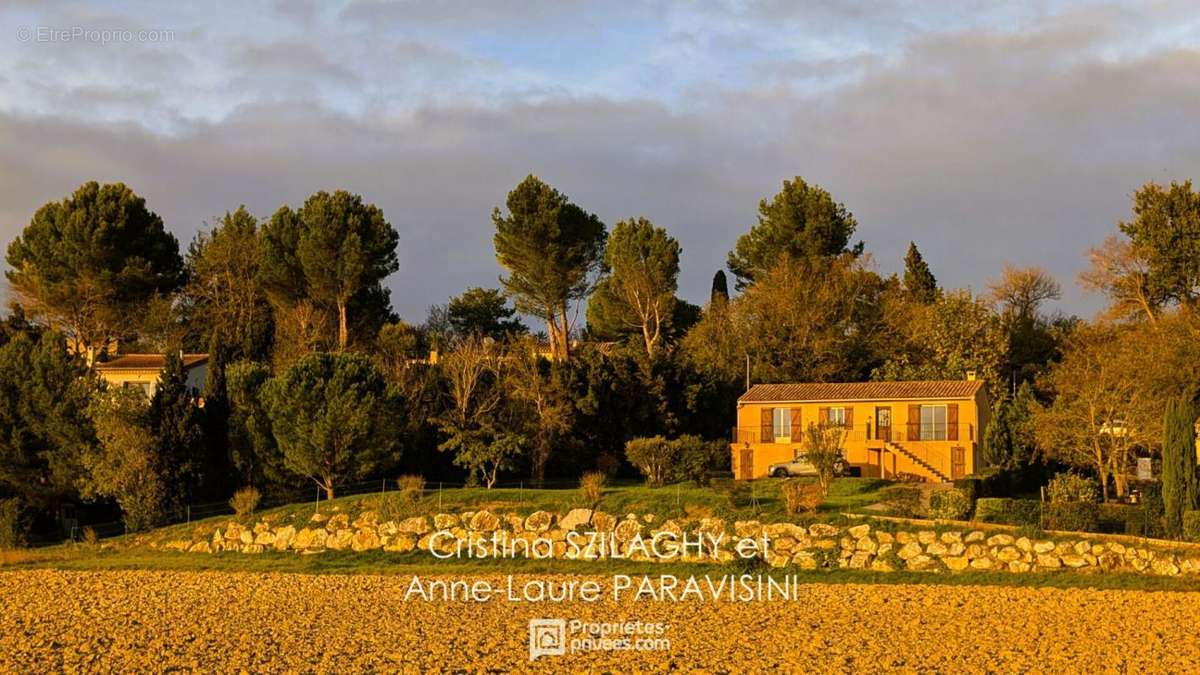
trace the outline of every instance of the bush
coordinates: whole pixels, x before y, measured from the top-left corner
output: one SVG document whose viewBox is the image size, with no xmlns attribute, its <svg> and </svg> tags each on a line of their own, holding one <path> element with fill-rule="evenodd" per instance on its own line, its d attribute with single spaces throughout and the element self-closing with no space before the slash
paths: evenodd
<svg viewBox="0 0 1200 675">
<path fill-rule="evenodd" d="M 1051 502 L 1045 505 L 1043 511 L 1043 528 L 1050 530 L 1056 530 L 1080 532 L 1099 532 L 1099 509 L 1097 503 L 1084 501 L 1074 501 L 1072 502 Z"/>
<path fill-rule="evenodd" d="M 1182 525 L 1182 531 L 1183 537 L 1186 541 L 1195 542 L 1200 542 L 1200 511 L 1196 510 L 1187 510 L 1183 512 Z"/>
<path fill-rule="evenodd" d="M 1013 493 L 1014 485 L 1017 481 L 1015 472 L 997 467 L 987 467 L 972 475 L 953 481 L 955 487 L 964 490 L 973 501 L 982 498 L 1010 497 Z"/>
<path fill-rule="evenodd" d="M 254 513 L 260 501 L 261 496 L 259 492 L 256 488 L 249 486 L 236 491 L 230 500 L 229 503 L 237 516 L 246 516 Z"/>
<path fill-rule="evenodd" d="M 1099 518 L 1098 531 L 1102 533 L 1113 534 L 1122 534 L 1127 533 L 1131 517 L 1141 523 L 1143 519 L 1143 512 L 1140 506 L 1112 503 L 1101 503 L 1097 505 Z"/>
<path fill-rule="evenodd" d="M 920 487 L 910 484 L 897 484 L 886 487 L 881 490 L 882 501 L 893 515 L 901 517 L 916 517 L 922 513 L 923 491 Z"/>
<path fill-rule="evenodd" d="M 423 495 L 426 480 L 420 475 L 405 474 L 399 477 L 397 480 L 398 487 L 402 498 L 414 503 L 418 502 Z"/>
<path fill-rule="evenodd" d="M 981 498 L 976 501 L 974 519 L 979 522 L 1038 527 L 1040 522 L 1041 503 L 1037 500 L 1000 498 Z"/>
<path fill-rule="evenodd" d="M 21 548 L 25 545 L 26 523 L 21 503 L 16 497 L 8 499 L 0 499 L 0 550 Z"/>
<path fill-rule="evenodd" d="M 604 474 L 610 478 L 615 477 L 621 466 L 620 458 L 614 454 L 609 452 L 604 452 L 599 455 L 596 460 L 596 470 Z"/>
<path fill-rule="evenodd" d="M 94 528 L 90 526 L 85 526 L 82 531 L 82 537 L 83 543 L 89 546 L 95 546 L 98 542 L 98 536 Z"/>
<path fill-rule="evenodd" d="M 824 488 L 819 483 L 809 483 L 790 481 L 781 485 L 781 491 L 788 514 L 794 514 L 801 513 L 810 514 L 815 512 L 822 502 L 825 492 Z"/>
<path fill-rule="evenodd" d="M 955 520 L 968 520 L 972 511 L 973 503 L 966 491 L 956 488 L 934 490 L 931 494 L 930 499 L 929 516 L 936 519 Z"/>
<path fill-rule="evenodd" d="M 600 501 L 602 496 L 603 488 L 607 480 L 607 476 L 601 472 L 590 472 L 585 474 L 581 477 L 580 486 L 580 491 L 586 504 L 593 509 Z"/>
<path fill-rule="evenodd" d="M 660 486 L 666 483 L 675 464 L 677 445 L 668 441 L 661 435 L 637 438 L 627 441 L 625 448 L 626 459 L 640 471 L 649 486 Z"/>
<path fill-rule="evenodd" d="M 728 464 L 728 444 L 723 441 L 706 441 L 695 435 L 684 435 L 673 441 L 676 447 L 675 452 L 677 460 L 676 476 L 677 480 L 689 480 L 700 486 L 708 485 L 714 472 L 724 463 Z"/>
<path fill-rule="evenodd" d="M 1135 481 L 1130 486 L 1139 492 L 1139 515 L 1127 521 L 1126 534 L 1147 537 L 1162 538 L 1165 533 L 1164 517 L 1165 511 L 1162 495 L 1161 484 L 1156 481 Z"/>
<path fill-rule="evenodd" d="M 1047 495 L 1051 503 L 1089 502 L 1094 503 L 1098 501 L 1099 489 L 1098 483 L 1092 479 L 1073 472 L 1064 472 L 1056 475 L 1049 483 L 1047 487 Z"/>
</svg>

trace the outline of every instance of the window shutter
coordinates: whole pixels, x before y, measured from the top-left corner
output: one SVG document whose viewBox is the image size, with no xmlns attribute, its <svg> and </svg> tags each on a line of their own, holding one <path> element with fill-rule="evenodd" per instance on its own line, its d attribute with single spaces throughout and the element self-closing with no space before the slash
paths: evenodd
<svg viewBox="0 0 1200 675">
<path fill-rule="evenodd" d="M 947 440 L 953 441 L 957 441 L 959 437 L 958 430 L 958 404 L 947 404 Z"/>
<path fill-rule="evenodd" d="M 790 421 L 791 427 L 790 432 L 790 436 L 793 442 L 797 442 L 802 436 L 801 412 L 801 408 L 792 408 L 790 412 Z"/>
<path fill-rule="evenodd" d="M 827 425 L 829 422 L 829 407 L 820 407 L 818 411 L 818 424 L 823 425 Z"/>
<path fill-rule="evenodd" d="M 844 410 L 844 427 L 852 429 L 854 424 L 853 421 L 853 407 L 847 406 Z"/>
<path fill-rule="evenodd" d="M 767 408 L 765 407 L 761 409 L 761 419 L 760 442 L 768 443 L 773 441 L 773 408 Z"/>
<path fill-rule="evenodd" d="M 911 403 L 908 407 L 907 434 L 907 439 L 911 441 L 919 440 L 920 436 L 920 405 Z"/>
</svg>

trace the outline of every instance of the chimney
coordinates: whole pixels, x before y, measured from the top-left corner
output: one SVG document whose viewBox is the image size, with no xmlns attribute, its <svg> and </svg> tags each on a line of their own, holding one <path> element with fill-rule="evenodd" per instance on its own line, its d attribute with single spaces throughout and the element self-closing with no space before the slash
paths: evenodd
<svg viewBox="0 0 1200 675">
<path fill-rule="evenodd" d="M 975 370 L 967 370 L 966 373 L 966 381 L 974 381 L 977 379 Z"/>
</svg>

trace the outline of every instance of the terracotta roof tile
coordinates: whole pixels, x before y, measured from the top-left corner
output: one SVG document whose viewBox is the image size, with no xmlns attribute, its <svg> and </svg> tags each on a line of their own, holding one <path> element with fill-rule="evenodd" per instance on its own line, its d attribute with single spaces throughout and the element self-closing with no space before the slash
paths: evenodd
<svg viewBox="0 0 1200 675">
<path fill-rule="evenodd" d="M 165 364 L 165 356 L 160 354 L 124 354 L 116 357 L 109 361 L 96 364 L 96 370 L 161 370 Z M 183 354 L 183 364 L 185 369 L 207 362 L 209 354 Z"/>
<path fill-rule="evenodd" d="M 915 399 L 955 399 L 972 398 L 983 384 L 981 380 L 944 380 L 940 381 L 890 381 L 878 382 L 764 384 L 754 385 L 737 400 L 742 403 L 767 402 L 850 401 L 896 400 Z"/>
</svg>

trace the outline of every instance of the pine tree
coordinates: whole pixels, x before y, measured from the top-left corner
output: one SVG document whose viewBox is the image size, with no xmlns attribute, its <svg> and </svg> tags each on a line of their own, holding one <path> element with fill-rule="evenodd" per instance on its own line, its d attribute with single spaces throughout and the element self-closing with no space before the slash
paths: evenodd
<svg viewBox="0 0 1200 675">
<path fill-rule="evenodd" d="M 938 291 L 936 279 L 914 243 L 910 241 L 910 245 L 905 257 L 904 287 L 910 298 L 914 301 L 926 304 L 932 303 L 936 299 Z"/>
<path fill-rule="evenodd" d="M 1164 438 L 1162 454 L 1162 494 L 1164 503 L 1167 532 L 1173 536 L 1178 536 L 1182 530 L 1182 519 L 1184 511 L 1196 509 L 1199 505 L 1197 489 L 1195 435 L 1195 409 L 1189 399 L 1168 400 L 1164 420 Z"/>
<path fill-rule="evenodd" d="M 164 471 L 164 481 L 170 493 L 167 499 L 167 508 L 178 514 L 194 493 L 204 476 L 204 452 L 203 416 L 196 400 L 197 393 L 188 386 L 181 354 L 175 352 L 167 355 L 159 383 L 150 404 L 148 418 Z"/>
</svg>

